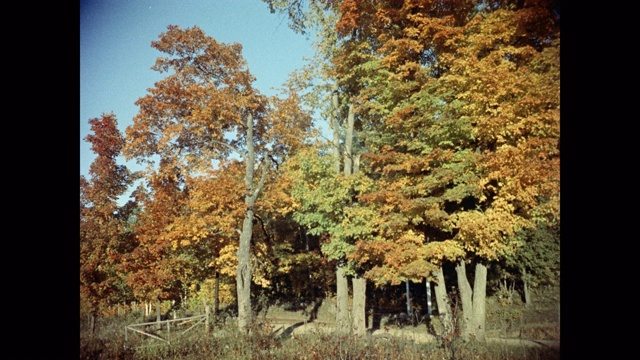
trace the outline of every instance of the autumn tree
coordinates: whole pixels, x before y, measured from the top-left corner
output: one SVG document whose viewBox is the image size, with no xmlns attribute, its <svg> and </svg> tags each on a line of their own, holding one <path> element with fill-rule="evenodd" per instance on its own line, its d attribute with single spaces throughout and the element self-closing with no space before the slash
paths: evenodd
<svg viewBox="0 0 640 360">
<path fill-rule="evenodd" d="M 320 72 L 335 79 L 328 104 L 327 118 L 333 131 L 334 160 L 347 150 L 351 120 L 357 117 L 362 149 L 362 170 L 377 183 L 358 198 L 361 206 L 377 208 L 376 237 L 358 243 L 351 257 L 370 269 L 366 275 L 376 282 L 393 282 L 424 277 L 434 281 L 440 314 L 447 320 L 449 305 L 442 272 L 442 265 L 455 265 L 463 312 L 463 336 L 483 339 L 487 264 L 514 256 L 533 243 L 528 231 L 541 222 L 559 223 L 559 17 L 554 1 L 491 1 L 445 0 L 363 2 L 347 0 L 341 2 L 310 1 L 306 13 L 303 2 L 294 0 L 281 2 L 266 1 L 274 10 L 285 11 L 291 16 L 293 29 L 304 29 L 316 8 L 336 13 L 334 31 L 321 32 L 323 39 L 319 41 L 331 64 Z M 466 268 L 470 263 L 476 269 L 473 284 L 468 279 Z"/>
<path fill-rule="evenodd" d="M 365 136 L 370 152 L 366 160 L 378 182 L 378 190 L 362 197 L 378 206 L 383 220 L 379 225 L 382 238 L 361 246 L 359 258 L 378 262 L 368 276 L 389 281 L 433 271 L 422 260 L 438 266 L 444 261 L 455 263 L 463 313 L 463 336 L 483 339 L 487 264 L 517 252 L 517 233 L 534 226 L 533 217 L 544 211 L 546 219 L 558 219 L 559 179 L 559 39 L 558 19 L 550 2 L 526 2 L 516 3 L 456 1 L 378 2 L 374 21 L 361 21 L 360 3 L 342 6 L 341 23 L 352 33 L 372 24 L 376 29 L 371 41 L 376 43 L 380 57 L 365 64 L 376 69 L 361 96 L 367 96 L 368 105 L 361 109 L 361 115 L 369 121 L 371 131 Z M 475 266 L 473 288 L 466 274 L 467 264 Z M 439 311 L 446 311 L 448 304 L 439 302 Z"/>
<path fill-rule="evenodd" d="M 119 198 L 124 195 L 137 176 L 129 171 L 124 165 L 118 165 L 117 160 L 125 143 L 124 138 L 117 127 L 117 118 L 112 112 L 89 120 L 92 133 L 86 136 L 85 140 L 91 143 L 91 150 L 97 155 L 90 167 L 88 179 L 80 175 L 80 289 L 81 309 L 85 309 L 90 314 L 92 322 L 104 306 L 126 301 L 131 294 L 125 285 L 123 276 L 117 271 L 116 266 L 123 255 L 130 251 L 131 233 L 127 226 L 127 221 L 133 209 L 132 204 L 118 205 Z"/>
<path fill-rule="evenodd" d="M 455 60 L 451 60 L 448 73 L 441 78 L 444 87 L 454 87 L 462 106 L 456 109 L 456 115 L 470 120 L 477 150 L 482 154 L 479 183 L 482 187 L 484 196 L 479 198 L 482 216 L 476 213 L 458 217 L 456 221 L 460 240 L 464 240 L 465 249 L 486 261 L 518 253 L 518 248 L 509 249 L 522 229 L 536 229 L 541 221 L 550 225 L 559 222 L 559 137 L 560 133 L 559 96 L 559 58 L 560 44 L 558 18 L 553 8 L 554 2 L 526 2 L 514 8 L 482 9 L 464 27 L 464 37 L 457 46 Z M 478 292 L 474 289 L 473 316 L 465 319 L 471 325 L 466 328 L 469 335 L 479 335 L 471 327 L 483 325 L 482 312 L 475 314 L 475 297 Z M 491 246 L 491 242 L 506 244 L 507 248 Z M 530 245 L 535 237 L 528 237 Z"/>
<path fill-rule="evenodd" d="M 252 321 L 250 287 L 252 279 L 251 244 L 256 201 L 263 190 L 268 170 L 272 165 L 269 148 L 276 149 L 281 144 L 303 132 L 309 121 L 296 106 L 295 100 L 287 101 L 292 106 L 286 111 L 272 114 L 272 109 L 268 99 L 252 86 L 254 80 L 241 54 L 242 47 L 238 44 L 223 44 L 208 36 L 198 27 L 183 29 L 171 24 L 157 41 L 152 42 L 153 47 L 167 56 L 158 58 L 152 69 L 169 75 L 157 82 L 147 95 L 138 100 L 139 111 L 132 126 L 127 129 L 128 143 L 124 153 L 130 158 L 137 158 L 142 161 L 153 162 L 153 155 L 170 155 L 178 161 L 188 173 L 204 173 L 219 163 L 234 157 L 244 164 L 242 199 L 244 204 L 242 225 L 236 230 L 239 235 L 237 258 L 236 282 L 238 306 L 238 325 L 240 330 L 247 331 Z"/>
<path fill-rule="evenodd" d="M 272 12 L 281 12 L 289 14 L 291 28 L 300 33 L 314 33 L 316 37 L 314 60 L 299 72 L 299 77 L 307 82 L 311 88 L 306 98 L 310 104 L 328 124 L 331 139 L 326 139 L 331 145 L 333 177 L 339 176 L 350 177 L 358 173 L 361 153 L 361 139 L 356 135 L 359 125 L 356 112 L 355 95 L 360 90 L 357 71 L 351 71 L 357 66 L 347 67 L 341 66 L 344 59 L 362 62 L 358 57 L 370 50 L 363 50 L 360 46 L 362 37 L 359 36 L 349 41 L 340 41 L 337 25 L 339 2 L 325 1 L 312 1 L 305 4 L 296 0 L 279 2 L 267 1 Z M 344 252 L 340 251 L 336 253 L 325 253 L 331 258 L 336 258 L 336 282 L 338 331 L 343 332 L 351 331 L 352 324 L 355 333 L 364 334 L 365 328 L 366 281 L 355 263 L 349 264 Z M 331 243 L 345 241 L 353 244 L 357 239 L 337 236 L 328 233 Z M 353 309 L 349 310 L 349 288 L 347 276 L 352 276 L 353 292 Z M 334 204 L 338 208 L 353 207 L 357 202 L 355 198 L 341 204 Z M 345 248 L 336 243 L 335 249 Z"/>
<path fill-rule="evenodd" d="M 235 230 L 244 217 L 244 210 L 242 194 L 244 188 L 243 179 L 244 165 L 235 159 L 226 163 L 220 163 L 217 168 L 209 170 L 203 174 L 185 175 L 185 187 L 190 190 L 185 200 L 185 206 L 179 216 L 167 229 L 167 235 L 172 247 L 178 249 L 202 249 L 197 260 L 204 271 L 201 276 L 194 276 L 186 287 L 193 289 L 201 284 L 213 275 L 214 282 L 214 289 L 219 289 L 220 275 L 235 278 L 237 264 L 236 253 L 238 249 L 236 238 L 237 234 Z M 219 293 L 214 293 L 214 313 L 219 309 Z"/>
<path fill-rule="evenodd" d="M 184 189 L 184 178 L 179 167 L 169 159 L 161 159 L 158 170 L 146 174 L 147 184 L 146 188 L 139 187 L 134 193 L 141 210 L 136 216 L 134 227 L 136 246 L 134 250 L 124 258 L 120 267 L 128 275 L 126 280 L 133 290 L 136 298 L 141 301 L 155 304 L 157 320 L 160 321 L 160 305 L 162 300 L 175 300 L 179 298 L 181 284 L 178 276 L 180 268 L 184 267 L 177 251 L 172 245 L 167 230 L 175 221 L 183 209 L 186 196 Z"/>
</svg>

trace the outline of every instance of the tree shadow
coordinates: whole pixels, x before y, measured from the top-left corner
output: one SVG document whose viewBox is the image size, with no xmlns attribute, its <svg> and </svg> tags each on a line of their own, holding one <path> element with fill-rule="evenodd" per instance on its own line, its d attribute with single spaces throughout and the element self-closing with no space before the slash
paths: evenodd
<svg viewBox="0 0 640 360">
<path fill-rule="evenodd" d="M 369 321 L 369 317 L 371 318 L 371 326 L 368 326 L 368 333 L 372 333 L 381 328 L 381 322 L 382 316 L 383 315 L 378 312 L 372 310 L 370 314 L 367 318 L 367 322 Z"/>
<path fill-rule="evenodd" d="M 307 322 L 312 322 L 315 320 L 317 320 L 318 314 L 319 309 L 322 304 L 324 300 L 323 298 L 319 297 L 314 300 L 313 307 L 308 312 L 305 308 L 305 310 L 303 310 L 303 315 L 309 315 Z"/>
<path fill-rule="evenodd" d="M 283 330 L 281 334 L 278 336 L 281 338 L 285 338 L 290 337 L 293 331 L 297 328 L 307 323 L 306 321 L 301 321 L 299 322 L 291 325 Z M 271 335 L 273 336 L 281 329 L 279 328 L 274 331 L 273 331 Z"/>
</svg>

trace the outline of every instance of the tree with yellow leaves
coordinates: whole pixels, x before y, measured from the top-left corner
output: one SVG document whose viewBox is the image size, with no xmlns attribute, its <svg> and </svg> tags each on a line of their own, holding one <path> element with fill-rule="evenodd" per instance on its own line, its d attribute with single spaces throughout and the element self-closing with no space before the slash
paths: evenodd
<svg viewBox="0 0 640 360">
<path fill-rule="evenodd" d="M 378 240 L 360 244 L 356 257 L 372 263 L 373 268 L 367 275 L 376 281 L 399 281 L 406 278 L 430 277 L 442 286 L 439 266 L 445 263 L 455 264 L 457 283 L 463 311 L 463 336 L 483 339 L 487 264 L 516 254 L 523 229 L 532 229 L 540 221 L 559 221 L 559 18 L 553 1 L 498 2 L 454 0 L 427 1 L 379 2 L 372 21 L 366 18 L 359 3 L 341 7 L 343 33 L 370 32 L 371 48 L 378 49 L 378 57 L 359 67 L 376 69 L 360 79 L 367 85 L 360 93 L 361 115 L 370 130 L 365 137 L 369 152 L 364 158 L 372 177 L 378 179 L 375 190 L 360 198 L 376 205 L 381 217 Z M 468 280 L 466 266 L 475 266 L 473 281 Z M 448 312 L 448 305 L 443 301 L 438 304 L 441 315 Z"/>
</svg>

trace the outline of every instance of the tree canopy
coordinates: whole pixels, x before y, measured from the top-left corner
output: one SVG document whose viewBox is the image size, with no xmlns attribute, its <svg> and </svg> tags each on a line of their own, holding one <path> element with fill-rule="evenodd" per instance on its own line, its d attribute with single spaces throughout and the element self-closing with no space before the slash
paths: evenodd
<svg viewBox="0 0 640 360">
<path fill-rule="evenodd" d="M 242 55 L 242 45 L 220 43 L 195 26 L 186 30 L 172 24 L 150 45 L 163 54 L 151 69 L 165 75 L 136 102 L 139 110 L 123 138 L 112 113 L 90 121 L 94 134 L 87 137 L 98 157 L 90 169 L 91 179 L 81 178 L 81 297 L 94 313 L 101 301 L 168 299 L 190 291 L 219 274 L 235 279 L 240 329 L 249 331 L 253 319 L 251 286 L 295 294 L 316 292 L 323 287 L 311 284 L 313 291 L 303 290 L 307 278 L 336 287 L 340 328 L 351 315 L 355 334 L 363 325 L 366 280 L 380 286 L 408 281 L 434 281 L 442 315 L 447 311 L 443 267 L 454 269 L 464 312 L 465 334 L 483 335 L 487 269 L 499 269 L 529 286 L 559 281 L 560 213 L 560 20 L 558 2 L 549 0 L 499 1 L 452 0 L 370 1 L 266 1 L 272 10 L 288 14 L 293 30 L 316 35 L 316 56 L 285 83 L 279 96 L 264 97 L 253 85 L 254 80 Z M 148 165 L 145 185 L 134 191 L 134 201 L 123 207 L 116 202 L 137 177 L 115 161 L 120 154 Z M 353 279 L 353 309 L 348 312 L 347 276 Z M 314 118 L 327 124 L 329 134 L 314 130 Z M 336 282 L 329 281 L 328 263 L 335 268 Z M 475 268 L 473 276 L 467 277 L 466 266 Z"/>
</svg>

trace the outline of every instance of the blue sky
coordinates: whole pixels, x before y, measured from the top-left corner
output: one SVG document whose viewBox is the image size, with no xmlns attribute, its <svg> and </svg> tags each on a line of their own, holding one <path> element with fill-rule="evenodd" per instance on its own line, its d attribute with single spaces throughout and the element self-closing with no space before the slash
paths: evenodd
<svg viewBox="0 0 640 360">
<path fill-rule="evenodd" d="M 185 28 L 197 25 L 208 35 L 224 43 L 240 43 L 243 47 L 243 55 L 252 73 L 256 78 L 255 86 L 265 95 L 274 95 L 290 73 L 303 66 L 303 57 L 312 57 L 311 40 L 290 30 L 287 18 L 283 15 L 270 13 L 267 4 L 258 0 L 81 0 L 80 19 L 80 174 L 86 176 L 95 156 L 84 138 L 89 134 L 90 128 L 88 121 L 105 113 L 113 112 L 117 116 L 119 128 L 123 133 L 137 112 L 135 101 L 146 94 L 146 90 L 163 76 L 150 69 L 156 58 L 163 54 L 150 47 L 151 41 L 157 40 L 159 34 L 166 31 L 167 25 L 176 25 Z M 141 169 L 132 161 L 125 164 L 134 170 Z"/>
</svg>

